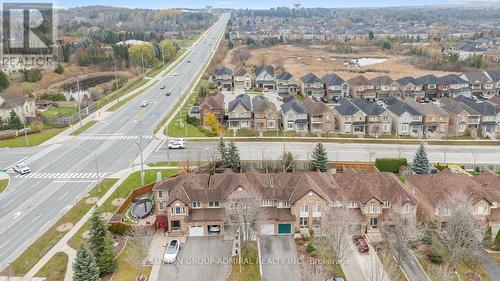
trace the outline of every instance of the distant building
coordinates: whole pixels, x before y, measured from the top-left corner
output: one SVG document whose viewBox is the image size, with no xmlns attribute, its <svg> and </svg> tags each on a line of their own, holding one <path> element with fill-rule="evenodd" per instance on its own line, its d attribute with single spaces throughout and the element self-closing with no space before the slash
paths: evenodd
<svg viewBox="0 0 500 281">
<path fill-rule="evenodd" d="M 32 118 L 36 117 L 36 105 L 33 99 L 29 98 L 22 94 L 10 93 L 0 93 L 0 117 L 3 121 L 7 120 L 10 116 L 11 112 L 14 111 L 20 118 L 24 123 L 26 120 L 26 118 Z"/>
</svg>

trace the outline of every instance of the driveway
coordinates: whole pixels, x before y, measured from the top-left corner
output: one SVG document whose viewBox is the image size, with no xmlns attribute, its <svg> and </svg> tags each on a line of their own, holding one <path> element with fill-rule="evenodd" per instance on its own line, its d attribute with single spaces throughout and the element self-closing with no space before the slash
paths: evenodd
<svg viewBox="0 0 500 281">
<path fill-rule="evenodd" d="M 290 281 L 299 280 L 300 278 L 297 252 L 295 242 L 292 236 L 261 236 L 259 243 L 259 251 L 261 263 L 261 267 L 262 281 Z"/>
<path fill-rule="evenodd" d="M 230 271 L 231 252 L 232 246 L 232 241 L 225 241 L 220 237 L 188 237 L 185 244 L 181 244 L 181 248 L 179 254 L 176 264 L 162 264 L 160 270 L 158 278 L 159 281 L 171 281 L 176 280 L 189 281 L 210 280 L 219 281 L 225 280 Z"/>
</svg>

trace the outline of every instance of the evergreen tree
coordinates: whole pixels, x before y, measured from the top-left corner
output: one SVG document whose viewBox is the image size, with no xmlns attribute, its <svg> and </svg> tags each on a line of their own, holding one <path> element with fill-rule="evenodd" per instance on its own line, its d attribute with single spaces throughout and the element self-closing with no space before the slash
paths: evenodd
<svg viewBox="0 0 500 281">
<path fill-rule="evenodd" d="M 54 72 L 58 74 L 62 74 L 64 72 L 64 68 L 62 64 L 60 63 L 59 63 L 54 71 Z"/>
<path fill-rule="evenodd" d="M 218 150 L 221 162 L 223 167 L 227 167 L 228 162 L 227 159 L 228 158 L 226 154 L 226 145 L 223 139 L 221 137 L 218 146 Z"/>
<path fill-rule="evenodd" d="M 489 249 L 491 248 L 493 244 L 492 237 L 492 230 L 490 225 L 486 230 L 484 234 L 482 244 L 485 248 Z"/>
<path fill-rule="evenodd" d="M 15 111 L 11 110 L 10 115 L 7 124 L 7 128 L 15 130 L 16 129 L 21 129 L 23 128 L 23 124 L 21 120 Z"/>
<path fill-rule="evenodd" d="M 99 269 L 92 253 L 86 244 L 82 243 L 77 253 L 76 258 L 72 266 L 73 268 L 73 281 L 96 281 L 100 280 L 99 277 Z"/>
<path fill-rule="evenodd" d="M 494 244 L 495 249 L 493 250 L 497 251 L 500 251 L 500 231 L 498 231 L 495 238 L 495 246 Z"/>
<path fill-rule="evenodd" d="M 312 153 L 311 162 L 311 163 L 315 169 L 319 169 L 322 172 L 326 172 L 328 169 L 327 163 L 328 161 L 327 153 L 325 148 L 322 143 L 318 143 L 314 148 Z"/>
<path fill-rule="evenodd" d="M 418 174 L 428 174 L 429 172 L 429 162 L 427 157 L 425 148 L 423 144 L 421 144 L 416 153 L 413 160 L 412 166 L 412 170 Z"/>
<path fill-rule="evenodd" d="M 2 90 L 8 88 L 10 84 L 10 79 L 8 75 L 6 73 L 1 70 L 0 71 L 0 90 Z"/>
<path fill-rule="evenodd" d="M 373 31 L 369 31 L 369 40 L 373 40 L 374 39 L 374 35 Z"/>
<path fill-rule="evenodd" d="M 227 167 L 232 169 L 236 169 L 240 167 L 240 157 L 238 149 L 232 140 L 226 148 L 227 165 Z"/>
<path fill-rule="evenodd" d="M 92 252 L 95 258 L 96 262 L 99 267 L 100 271 L 100 276 L 113 271 L 116 267 L 116 262 L 112 248 L 112 240 L 106 237 L 110 235 L 106 225 L 106 224 L 101 217 L 101 213 L 99 212 L 98 208 L 94 208 L 94 210 L 90 219 L 90 226 L 89 230 L 90 232 L 89 245 Z M 110 251 L 109 246 L 111 249 Z"/>
</svg>

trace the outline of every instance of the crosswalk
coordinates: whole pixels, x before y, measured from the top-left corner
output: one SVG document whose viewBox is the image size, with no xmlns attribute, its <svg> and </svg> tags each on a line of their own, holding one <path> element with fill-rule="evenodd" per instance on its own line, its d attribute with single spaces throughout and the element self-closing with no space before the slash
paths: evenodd
<svg viewBox="0 0 500 281">
<path fill-rule="evenodd" d="M 97 173 L 27 173 L 29 174 L 19 175 L 15 176 L 15 178 L 21 178 L 42 179 L 93 179 L 97 178 Z M 99 178 L 104 178 L 106 174 L 107 173 L 99 173 Z"/>
<path fill-rule="evenodd" d="M 83 140 L 136 140 L 140 139 L 140 136 L 136 135 L 80 135 L 76 137 L 76 139 Z M 142 138 L 146 140 L 153 139 L 154 135 L 143 135 Z"/>
</svg>

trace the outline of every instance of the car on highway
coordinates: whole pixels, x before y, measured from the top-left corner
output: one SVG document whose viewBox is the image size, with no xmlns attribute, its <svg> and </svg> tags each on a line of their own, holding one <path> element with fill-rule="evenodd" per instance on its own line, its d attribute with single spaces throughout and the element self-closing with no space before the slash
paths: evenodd
<svg viewBox="0 0 500 281">
<path fill-rule="evenodd" d="M 175 263 L 178 253 L 180 249 L 180 244 L 179 240 L 175 239 L 174 239 L 170 241 L 170 242 L 167 246 L 164 254 L 163 261 L 165 263 Z"/>
<path fill-rule="evenodd" d="M 328 278 L 324 281 L 344 281 L 344 279 L 340 277 L 331 277 L 329 278 Z"/>
<path fill-rule="evenodd" d="M 169 141 L 168 145 L 168 149 L 183 149 L 185 148 L 185 144 L 186 140 L 181 138 L 179 139 L 174 139 Z"/>
<path fill-rule="evenodd" d="M 159 88 L 163 90 L 164 89 L 165 89 L 166 86 L 164 85 Z"/>
<path fill-rule="evenodd" d="M 18 163 L 14 165 L 13 166 L 13 170 L 18 173 L 22 175 L 27 174 L 31 172 L 31 170 L 27 165 L 27 164 L 20 162 L 22 163 Z"/>
<path fill-rule="evenodd" d="M 149 102 L 146 100 L 142 100 L 140 104 L 141 108 L 142 106 L 143 108 L 148 106 Z"/>
<path fill-rule="evenodd" d="M 191 60 L 189 59 L 188 58 L 187 63 L 191 63 Z"/>
<path fill-rule="evenodd" d="M 166 92 L 165 96 L 170 96 L 171 94 L 171 92 Z"/>
<path fill-rule="evenodd" d="M 178 72 L 175 72 L 171 75 L 175 77 L 179 75 Z"/>
</svg>

